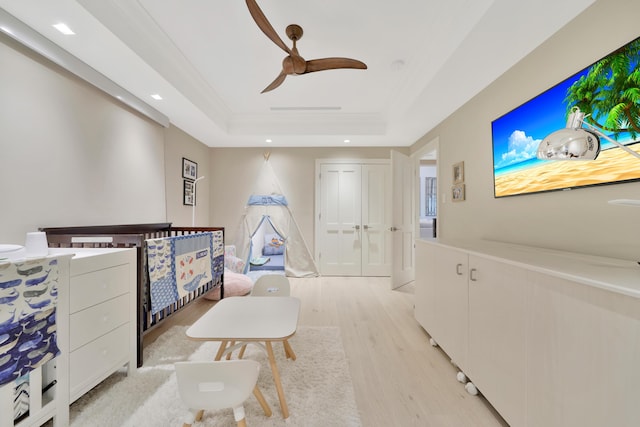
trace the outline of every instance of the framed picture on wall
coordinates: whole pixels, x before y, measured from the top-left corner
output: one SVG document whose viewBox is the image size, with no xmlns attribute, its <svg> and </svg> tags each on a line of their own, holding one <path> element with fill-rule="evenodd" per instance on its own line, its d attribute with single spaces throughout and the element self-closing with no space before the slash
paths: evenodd
<svg viewBox="0 0 640 427">
<path fill-rule="evenodd" d="M 465 199 L 465 185 L 463 184 L 459 184 L 452 186 L 452 201 L 457 202 L 466 200 Z"/>
<path fill-rule="evenodd" d="M 191 180 L 195 180 L 197 177 L 197 163 L 183 157 L 182 162 L 182 174 L 183 178 Z"/>
<path fill-rule="evenodd" d="M 185 179 L 183 186 L 183 205 L 194 206 L 196 204 L 194 188 L 195 186 L 193 181 Z"/>
<path fill-rule="evenodd" d="M 464 182 L 464 162 L 460 162 L 453 165 L 453 183 L 456 184 L 460 184 Z"/>
</svg>

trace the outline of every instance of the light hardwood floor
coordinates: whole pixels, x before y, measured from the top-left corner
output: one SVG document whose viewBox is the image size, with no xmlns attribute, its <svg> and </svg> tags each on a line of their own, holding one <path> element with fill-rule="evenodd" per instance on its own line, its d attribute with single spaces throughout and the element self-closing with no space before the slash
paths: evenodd
<svg viewBox="0 0 640 427">
<path fill-rule="evenodd" d="M 292 294 L 302 300 L 299 325 L 312 326 L 336 326 L 340 328 L 343 344 L 348 360 L 358 407 L 363 427 L 416 426 L 451 427 L 482 426 L 508 426 L 483 397 L 467 395 L 462 384 L 456 381 L 457 371 L 443 351 L 430 345 L 428 335 L 416 322 L 413 313 L 413 284 L 391 291 L 389 278 L 337 277 L 321 277 L 306 279 L 291 278 Z M 149 343 L 168 328 L 176 324 L 190 325 L 215 303 L 202 299 L 145 335 L 145 343 Z"/>
</svg>

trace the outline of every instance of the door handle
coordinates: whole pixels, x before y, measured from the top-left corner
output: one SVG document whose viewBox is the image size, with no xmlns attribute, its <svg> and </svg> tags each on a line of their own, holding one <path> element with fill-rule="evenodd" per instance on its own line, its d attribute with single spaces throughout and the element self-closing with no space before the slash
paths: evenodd
<svg viewBox="0 0 640 427">
<path fill-rule="evenodd" d="M 355 230 L 359 230 L 360 229 L 360 225 L 356 225 L 353 227 Z"/>
<path fill-rule="evenodd" d="M 393 232 L 398 231 L 398 228 L 393 226 L 389 228 L 389 231 Z"/>
<path fill-rule="evenodd" d="M 363 225 L 363 229 L 366 230 L 368 230 L 370 227 L 367 225 Z"/>
</svg>

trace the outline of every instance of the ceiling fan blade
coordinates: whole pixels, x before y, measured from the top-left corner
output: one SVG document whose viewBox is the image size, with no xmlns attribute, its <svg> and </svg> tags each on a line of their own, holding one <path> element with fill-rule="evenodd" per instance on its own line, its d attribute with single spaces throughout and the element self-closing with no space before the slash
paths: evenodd
<svg viewBox="0 0 640 427">
<path fill-rule="evenodd" d="M 264 89 L 261 93 L 264 93 L 272 90 L 280 86 L 284 81 L 287 75 L 284 71 L 282 71 L 271 84 Z"/>
<path fill-rule="evenodd" d="M 288 46 L 284 43 L 259 7 L 255 0 L 246 0 L 247 5 L 250 13 L 258 26 L 266 36 L 287 53 L 291 55 L 291 51 Z"/>
<path fill-rule="evenodd" d="M 347 58 L 341 58 L 338 57 L 334 58 L 327 58 L 310 60 L 306 61 L 306 69 L 305 73 L 327 70 L 336 69 L 342 69 L 346 68 L 357 69 L 367 69 L 366 64 L 358 60 Z"/>
</svg>

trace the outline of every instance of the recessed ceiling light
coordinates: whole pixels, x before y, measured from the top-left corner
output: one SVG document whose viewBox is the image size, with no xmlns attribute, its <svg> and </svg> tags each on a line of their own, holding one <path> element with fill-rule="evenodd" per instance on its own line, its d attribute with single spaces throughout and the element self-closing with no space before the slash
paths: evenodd
<svg viewBox="0 0 640 427">
<path fill-rule="evenodd" d="M 163 98 L 158 94 L 154 94 L 150 96 L 152 97 L 152 98 L 156 100 L 162 100 Z"/>
<path fill-rule="evenodd" d="M 72 35 L 76 34 L 65 24 L 63 23 L 59 23 L 52 26 L 55 28 L 63 34 L 66 35 Z"/>
<path fill-rule="evenodd" d="M 266 143 L 270 143 L 273 141 L 270 139 L 266 139 L 265 141 Z"/>
<path fill-rule="evenodd" d="M 349 139 L 345 139 L 343 142 L 346 144 L 350 143 L 351 141 Z"/>
</svg>

